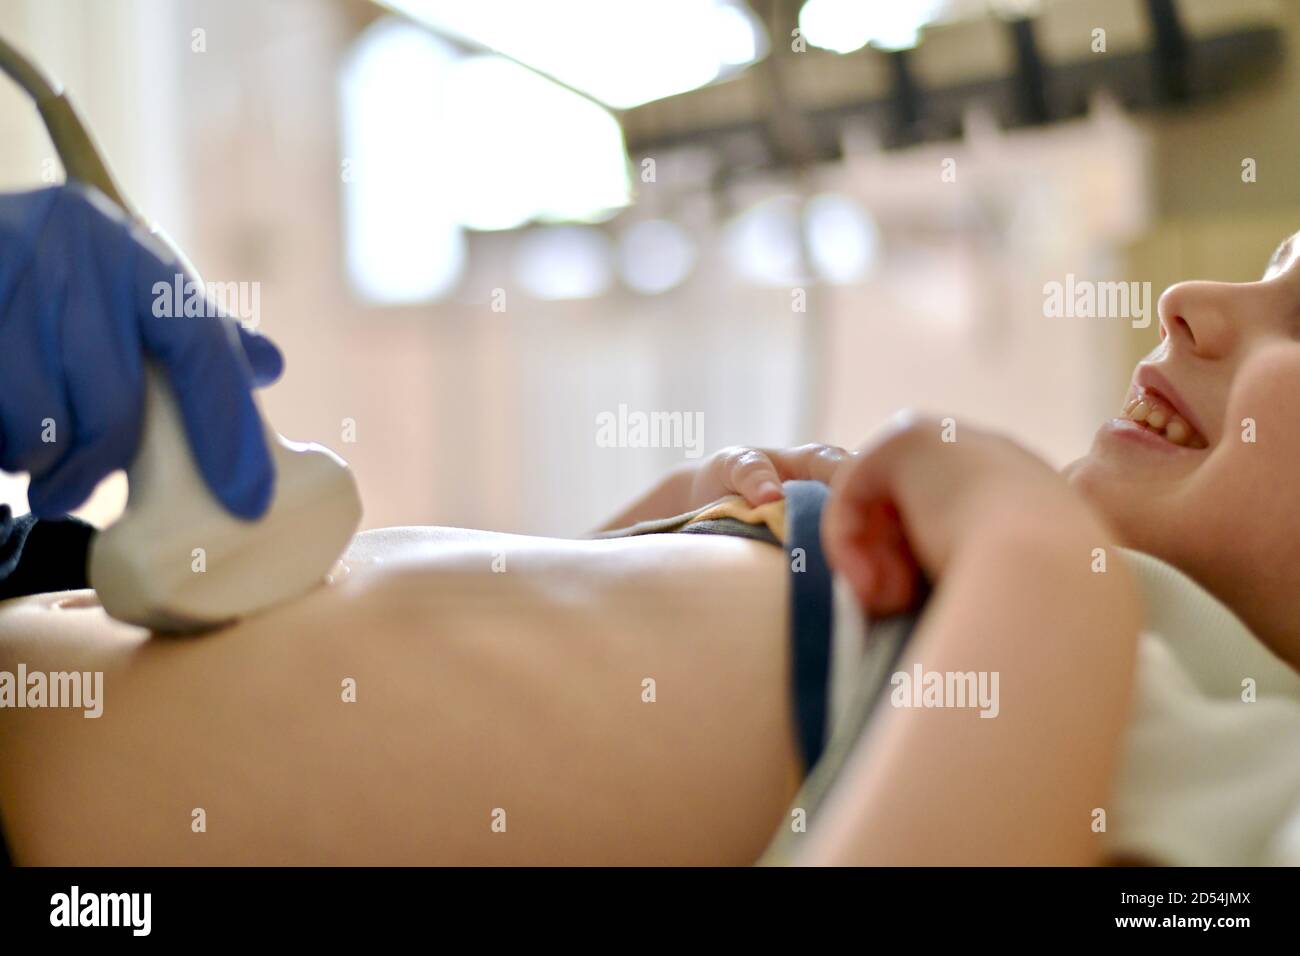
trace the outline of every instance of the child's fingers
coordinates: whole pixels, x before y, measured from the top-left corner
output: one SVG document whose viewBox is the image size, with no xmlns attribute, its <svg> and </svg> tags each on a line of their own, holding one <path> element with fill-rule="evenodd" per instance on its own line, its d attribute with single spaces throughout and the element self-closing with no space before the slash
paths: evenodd
<svg viewBox="0 0 1300 956">
<path fill-rule="evenodd" d="M 815 480 L 830 484 L 838 472 L 852 457 L 847 451 L 836 446 L 811 444 L 792 449 L 775 449 L 740 447 L 725 449 L 712 462 L 711 476 L 718 488 L 743 496 L 750 505 L 757 506 L 784 498 L 782 483 L 786 480 Z"/>
<path fill-rule="evenodd" d="M 841 505 L 854 505 L 862 507 L 875 500 L 897 500 L 894 487 L 898 472 L 910 454 L 915 454 L 922 432 L 911 420 L 900 415 L 876 440 L 848 457 L 835 471 L 832 484 L 833 496 Z"/>
<path fill-rule="evenodd" d="M 729 493 L 741 495 L 749 505 L 756 507 L 784 498 L 783 481 L 792 479 L 821 481 L 830 484 L 838 473 L 853 458 L 848 452 L 836 446 L 810 444 L 793 449 L 772 449 L 741 446 L 724 449 L 715 456 L 696 480 L 694 487 L 697 495 L 703 498 Z"/>
<path fill-rule="evenodd" d="M 853 456 L 852 461 L 838 471 L 822 518 L 822 533 L 823 545 L 832 559 L 855 545 L 860 546 L 867 544 L 870 538 L 868 524 L 869 519 L 879 522 L 878 507 L 893 498 L 889 478 L 889 462 L 882 453 L 885 449 L 878 449 L 867 453 Z"/>
<path fill-rule="evenodd" d="M 823 526 L 823 541 L 830 565 L 845 578 L 864 607 L 872 616 L 881 617 L 898 613 L 912 606 L 919 596 L 920 573 L 911 554 L 897 510 L 887 501 L 876 499 L 864 507 L 850 508 L 830 517 Z"/>
<path fill-rule="evenodd" d="M 848 584 L 861 606 L 872 616 L 876 613 L 876 592 L 883 578 L 882 570 L 869 550 L 864 547 L 847 547 L 839 550 L 832 560 L 828 552 L 828 560 L 836 574 L 840 575 Z"/>
<path fill-rule="evenodd" d="M 893 547 L 886 543 L 860 541 L 840 549 L 833 563 L 834 569 L 846 579 L 860 603 L 870 616 L 880 618 L 900 613 L 914 607 L 920 595 L 920 576 L 915 564 L 910 558 L 905 548 Z"/>
<path fill-rule="evenodd" d="M 920 575 L 907 540 L 892 488 L 895 467 L 904 443 L 902 435 L 896 432 L 866 452 L 854 456 L 837 470 L 830 499 L 823 515 L 822 540 L 830 565 L 846 578 L 866 610 L 874 616 L 885 616 L 907 610 L 919 596 Z"/>
<path fill-rule="evenodd" d="M 907 611 L 916 605 L 920 596 L 920 575 L 919 570 L 905 547 L 882 550 L 878 559 L 881 567 L 880 582 L 873 595 L 871 602 L 866 605 L 868 612 L 875 617 L 887 617 Z"/>
<path fill-rule="evenodd" d="M 777 467 L 783 479 L 810 480 L 831 484 L 842 467 L 853 459 L 850 453 L 841 447 L 822 444 L 807 444 L 793 449 L 773 450 L 767 452 Z"/>
<path fill-rule="evenodd" d="M 756 506 L 783 498 L 780 473 L 768 453 L 760 449 L 742 448 L 727 454 L 723 460 L 724 467 L 723 486 L 743 496 L 750 505 Z"/>
</svg>

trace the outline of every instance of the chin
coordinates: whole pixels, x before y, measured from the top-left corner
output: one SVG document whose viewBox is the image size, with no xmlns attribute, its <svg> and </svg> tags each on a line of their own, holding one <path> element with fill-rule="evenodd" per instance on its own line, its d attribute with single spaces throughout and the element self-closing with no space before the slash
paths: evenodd
<svg viewBox="0 0 1300 956">
<path fill-rule="evenodd" d="M 1075 486 L 1080 472 L 1087 468 L 1091 461 L 1091 457 L 1088 454 L 1065 465 L 1061 470 L 1061 475 L 1071 486 Z"/>
<path fill-rule="evenodd" d="M 1121 476 L 1115 473 L 1115 469 L 1107 467 L 1105 460 L 1098 457 L 1094 450 L 1062 467 L 1061 474 L 1067 484 L 1096 507 L 1105 510 L 1104 503 L 1107 499 L 1121 492 L 1124 482 Z"/>
<path fill-rule="evenodd" d="M 1142 495 L 1136 493 L 1131 481 L 1127 481 L 1103 460 L 1090 453 L 1066 465 L 1061 472 L 1068 485 L 1079 494 L 1105 522 L 1116 536 L 1117 543 L 1124 546 L 1141 548 L 1141 529 L 1145 523 L 1141 503 L 1144 499 Z"/>
</svg>

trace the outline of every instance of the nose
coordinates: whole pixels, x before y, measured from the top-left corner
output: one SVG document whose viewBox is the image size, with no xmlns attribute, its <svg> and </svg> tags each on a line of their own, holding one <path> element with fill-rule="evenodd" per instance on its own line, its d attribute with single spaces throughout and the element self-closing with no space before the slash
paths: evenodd
<svg viewBox="0 0 1300 956">
<path fill-rule="evenodd" d="M 1249 285 L 1204 281 L 1188 281 L 1171 286 L 1162 295 L 1157 306 L 1162 338 L 1167 339 L 1170 348 L 1188 350 L 1197 356 L 1210 359 L 1225 357 L 1235 345 L 1240 314 L 1248 307 L 1244 301 L 1249 295 Z"/>
</svg>

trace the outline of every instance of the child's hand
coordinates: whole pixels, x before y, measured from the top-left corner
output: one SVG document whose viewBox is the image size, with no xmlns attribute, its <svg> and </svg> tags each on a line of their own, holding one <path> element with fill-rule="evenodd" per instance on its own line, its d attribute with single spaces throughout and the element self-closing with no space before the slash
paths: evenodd
<svg viewBox="0 0 1300 956">
<path fill-rule="evenodd" d="M 687 510 L 705 505 L 729 494 L 740 494 L 752 507 L 781 499 L 783 495 L 781 484 L 784 480 L 816 480 L 831 484 L 836 472 L 853 457 L 843 448 L 819 444 L 808 444 L 790 449 L 771 449 L 736 446 L 723 449 L 700 464 L 694 472 Z"/>
<path fill-rule="evenodd" d="M 702 507 L 728 495 L 739 494 L 753 507 L 783 498 L 781 482 L 785 480 L 818 480 L 829 484 L 839 468 L 853 459 L 848 452 L 836 446 L 809 444 L 791 449 L 768 449 L 739 446 L 726 448 L 705 459 L 683 464 L 668 475 L 646 494 L 601 526 L 600 532 L 626 528 L 639 522 L 673 516 Z"/>
<path fill-rule="evenodd" d="M 943 441 L 944 426 L 936 419 L 904 414 L 884 435 L 859 451 L 839 473 L 823 516 L 822 535 L 830 565 L 847 579 L 868 613 L 883 617 L 913 608 L 922 595 L 922 573 L 937 581 L 955 550 L 977 529 L 1042 529 L 1045 516 L 1055 524 L 1078 514 L 1092 522 L 1085 505 L 1070 492 L 1063 479 L 1040 460 L 1003 437 L 964 426 L 954 441 Z"/>
</svg>

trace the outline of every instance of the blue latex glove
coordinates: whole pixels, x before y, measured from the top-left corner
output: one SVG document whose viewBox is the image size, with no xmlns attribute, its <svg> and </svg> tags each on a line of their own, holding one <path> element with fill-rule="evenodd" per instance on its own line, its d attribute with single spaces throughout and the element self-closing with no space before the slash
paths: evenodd
<svg viewBox="0 0 1300 956">
<path fill-rule="evenodd" d="M 274 491 L 274 468 L 250 390 L 279 378 L 284 360 L 274 344 L 225 317 L 155 317 L 153 284 L 173 284 L 180 267 L 171 254 L 96 190 L 75 183 L 31 192 L 0 194 L 0 470 L 30 473 L 29 503 L 38 516 L 61 514 L 81 504 L 105 475 L 129 465 L 138 447 L 142 426 L 145 361 L 153 360 L 171 385 L 198 469 L 219 501 L 233 514 L 251 520 L 266 511 Z M 47 418 L 55 422 L 55 441 L 42 441 Z"/>
</svg>

